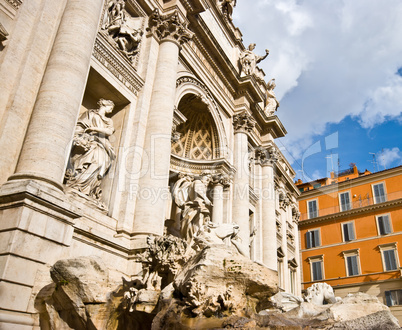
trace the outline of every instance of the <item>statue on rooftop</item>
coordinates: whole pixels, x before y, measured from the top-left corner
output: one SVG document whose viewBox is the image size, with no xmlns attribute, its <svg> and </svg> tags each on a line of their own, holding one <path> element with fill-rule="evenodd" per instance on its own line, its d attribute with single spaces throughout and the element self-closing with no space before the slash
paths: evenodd
<svg viewBox="0 0 402 330">
<path fill-rule="evenodd" d="M 266 104 L 264 110 L 267 116 L 272 116 L 278 108 L 280 104 L 275 95 L 274 88 L 276 87 L 275 80 L 274 78 L 267 83 L 266 88 Z"/>
<path fill-rule="evenodd" d="M 232 18 L 233 10 L 236 5 L 236 0 L 219 0 L 221 3 L 221 9 L 223 14 L 228 20 L 232 20 Z"/>
<path fill-rule="evenodd" d="M 251 43 L 246 50 L 242 51 L 242 52 L 239 59 L 241 68 L 241 73 L 243 73 L 247 76 L 255 73 L 256 65 L 263 60 L 269 55 L 269 50 L 267 49 L 265 50 L 265 54 L 264 56 L 260 56 L 256 55 L 253 51 L 254 50 L 256 45 L 255 43 Z"/>
</svg>

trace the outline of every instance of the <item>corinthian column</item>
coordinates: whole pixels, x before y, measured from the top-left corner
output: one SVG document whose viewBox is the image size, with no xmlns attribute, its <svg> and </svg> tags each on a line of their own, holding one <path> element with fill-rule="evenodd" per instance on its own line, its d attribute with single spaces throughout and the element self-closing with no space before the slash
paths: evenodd
<svg viewBox="0 0 402 330">
<path fill-rule="evenodd" d="M 185 26 L 179 19 L 177 12 L 162 16 L 155 10 L 149 20 L 149 25 L 148 29 L 160 43 L 159 50 L 147 124 L 142 169 L 146 173 L 141 177 L 137 194 L 137 202 L 133 227 L 133 233 L 137 235 L 144 235 L 150 233 L 162 236 L 165 217 L 165 202 L 169 195 L 168 182 L 170 163 L 171 135 L 174 106 L 179 49 L 182 44 L 190 39 L 192 35 L 188 31 Z"/>
<path fill-rule="evenodd" d="M 277 249 L 276 226 L 275 195 L 274 167 L 278 158 L 276 150 L 273 146 L 267 149 L 260 149 L 256 150 L 256 158 L 262 167 L 262 190 L 260 194 L 262 206 L 262 247 L 263 255 L 262 259 L 264 264 L 270 269 L 277 270 Z"/>
<path fill-rule="evenodd" d="M 31 178 L 47 182 L 61 189 L 65 168 L 65 162 L 72 136 L 75 128 L 76 120 L 87 78 L 92 50 L 96 35 L 102 7 L 104 0 L 68 0 L 54 43 L 38 94 L 15 173 L 10 179 L 16 179 Z"/>
<path fill-rule="evenodd" d="M 234 135 L 234 165 L 236 169 L 236 172 L 234 176 L 234 195 L 232 213 L 232 220 L 239 225 L 239 233 L 238 235 L 241 239 L 241 243 L 246 251 L 249 252 L 250 235 L 249 220 L 249 180 L 248 147 L 248 133 L 252 130 L 255 125 L 254 119 L 245 112 L 233 116 Z"/>
</svg>

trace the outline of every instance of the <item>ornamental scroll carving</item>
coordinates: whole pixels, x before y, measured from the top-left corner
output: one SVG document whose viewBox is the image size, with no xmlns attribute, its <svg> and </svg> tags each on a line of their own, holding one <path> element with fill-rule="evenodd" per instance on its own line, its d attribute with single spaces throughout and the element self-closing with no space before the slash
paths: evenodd
<svg viewBox="0 0 402 330">
<path fill-rule="evenodd" d="M 109 0 L 107 3 L 107 12 L 101 29 L 107 32 L 107 33 L 119 50 L 132 62 L 134 61 L 134 57 L 139 53 L 139 45 L 141 41 L 143 33 L 142 29 L 138 29 L 134 28 L 133 19 L 125 8 L 125 0 Z"/>
<path fill-rule="evenodd" d="M 271 166 L 275 165 L 279 158 L 279 156 L 278 152 L 274 146 L 270 146 L 272 147 L 264 148 L 259 148 L 255 150 L 255 157 L 256 161 L 260 163 L 262 165 L 271 165 Z"/>
<path fill-rule="evenodd" d="M 246 132 L 251 132 L 253 128 L 254 128 L 256 123 L 252 116 L 248 115 L 246 112 L 242 112 L 242 113 L 234 115 L 233 118 L 233 124 L 235 132 L 243 132 L 248 133 Z"/>
<path fill-rule="evenodd" d="M 147 30 L 154 34 L 160 41 L 165 40 L 170 40 L 178 43 L 180 46 L 184 43 L 189 41 L 192 37 L 193 33 L 189 31 L 186 24 L 180 20 L 177 10 L 170 14 L 166 15 L 161 15 L 158 9 L 155 9 L 149 18 L 149 25 Z"/>
</svg>

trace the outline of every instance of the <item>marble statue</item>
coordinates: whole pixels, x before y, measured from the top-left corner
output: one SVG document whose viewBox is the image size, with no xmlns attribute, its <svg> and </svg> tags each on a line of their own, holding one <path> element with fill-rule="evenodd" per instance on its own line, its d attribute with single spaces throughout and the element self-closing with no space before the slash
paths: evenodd
<svg viewBox="0 0 402 330">
<path fill-rule="evenodd" d="M 173 193 L 174 200 L 177 206 L 182 209 L 180 231 L 181 237 L 188 242 L 192 242 L 194 237 L 202 226 L 210 220 L 210 212 L 207 206 L 213 206 L 207 195 L 207 188 L 212 179 L 210 175 L 203 174 L 200 178 L 194 178 L 187 175 L 181 177 L 174 186 Z"/>
<path fill-rule="evenodd" d="M 240 55 L 239 62 L 240 60 L 241 69 L 241 73 L 243 73 L 248 76 L 255 73 L 256 65 L 263 60 L 269 55 L 269 50 L 267 49 L 265 50 L 265 54 L 264 56 L 260 56 L 256 55 L 253 51 L 254 50 L 256 45 L 255 43 L 251 43 L 248 47 L 248 49 L 244 50 Z"/>
<path fill-rule="evenodd" d="M 71 155 L 65 177 L 66 179 L 67 190 L 75 189 L 83 194 L 93 198 L 95 200 L 100 201 L 102 191 L 100 186 L 102 180 L 109 170 L 116 155 L 109 139 L 114 132 L 113 122 L 111 118 L 105 117 L 113 111 L 114 103 L 109 100 L 100 99 L 98 102 L 99 109 L 90 109 L 86 111 L 79 117 L 74 135 Z"/>
<path fill-rule="evenodd" d="M 236 5 L 236 0 L 220 0 L 221 4 L 221 8 L 222 12 L 227 19 L 232 20 L 232 18 L 233 10 Z"/>
<path fill-rule="evenodd" d="M 275 79 L 273 78 L 267 83 L 266 96 L 266 104 L 264 110 L 267 116 L 272 116 L 278 108 L 280 104 L 276 98 L 274 90 L 275 86 L 276 88 Z"/>
<path fill-rule="evenodd" d="M 107 7 L 107 13 L 102 29 L 107 31 L 110 36 L 115 42 L 120 50 L 132 61 L 134 57 L 139 51 L 138 47 L 140 42 L 142 38 L 143 32 L 141 29 L 134 29 L 128 24 L 127 13 L 125 10 L 125 0 L 109 0 Z"/>
</svg>

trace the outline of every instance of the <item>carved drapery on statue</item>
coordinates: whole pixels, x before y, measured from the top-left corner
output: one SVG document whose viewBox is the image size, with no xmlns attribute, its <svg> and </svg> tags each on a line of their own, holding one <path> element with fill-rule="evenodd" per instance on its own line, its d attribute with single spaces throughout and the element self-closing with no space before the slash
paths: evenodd
<svg viewBox="0 0 402 330">
<path fill-rule="evenodd" d="M 115 44 L 122 53 L 127 56 L 130 61 L 133 62 L 135 56 L 139 51 L 139 45 L 142 38 L 143 30 L 134 28 L 131 17 L 125 8 L 125 0 L 109 0 L 107 3 L 107 10 L 103 24 L 101 29 L 107 32 L 108 34 L 113 40 Z"/>
<path fill-rule="evenodd" d="M 243 74 L 247 76 L 254 74 L 256 69 L 256 65 L 267 57 L 269 53 L 269 50 L 267 49 L 264 51 L 266 52 L 264 56 L 260 56 L 256 55 L 253 51 L 254 50 L 256 45 L 255 43 L 251 43 L 246 50 L 242 51 L 240 55 L 239 59 L 241 70 L 241 74 Z"/>
<path fill-rule="evenodd" d="M 173 195 L 175 203 L 181 210 L 182 208 L 180 223 L 180 231 L 181 237 L 189 243 L 193 241 L 194 236 L 196 235 L 203 225 L 210 221 L 210 211 L 207 206 L 213 206 L 207 195 L 207 188 L 212 179 L 210 175 L 203 175 L 199 178 L 195 178 L 187 175 L 180 176 L 173 189 Z"/>
<path fill-rule="evenodd" d="M 100 186 L 103 179 L 111 167 L 116 155 L 109 139 L 114 132 L 113 122 L 111 118 L 107 118 L 106 115 L 111 113 L 114 107 L 114 103 L 109 100 L 100 99 L 98 103 L 99 109 L 90 109 L 84 112 L 79 118 L 77 123 L 72 145 L 72 149 L 65 177 L 65 182 L 67 186 L 66 191 L 71 192 L 77 191 L 84 195 L 89 196 L 103 208 L 105 208 L 101 201 L 101 197 L 102 191 Z"/>
<path fill-rule="evenodd" d="M 279 106 L 279 103 L 277 99 L 274 90 L 275 86 L 276 88 L 275 79 L 273 78 L 267 83 L 266 90 L 266 104 L 264 110 L 267 116 L 272 116 L 277 110 Z"/>
</svg>

